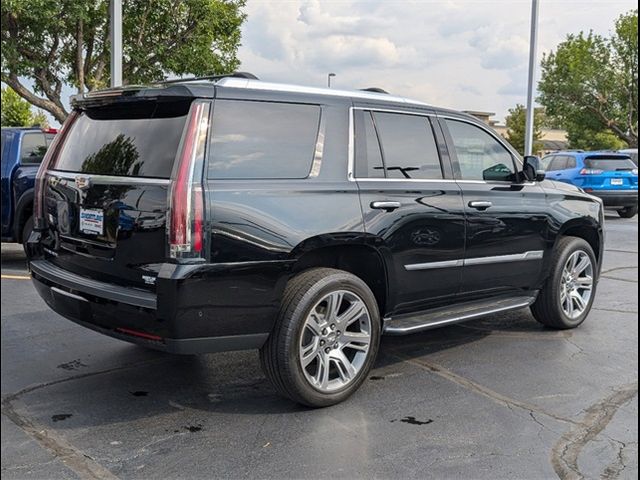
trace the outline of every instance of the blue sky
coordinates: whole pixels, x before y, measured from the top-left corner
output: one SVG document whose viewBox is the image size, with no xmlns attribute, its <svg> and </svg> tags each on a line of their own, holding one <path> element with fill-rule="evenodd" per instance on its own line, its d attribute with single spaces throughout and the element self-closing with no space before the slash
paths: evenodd
<svg viewBox="0 0 640 480">
<path fill-rule="evenodd" d="M 263 80 L 318 86 L 325 86 L 327 73 L 334 72 L 338 75 L 332 81 L 337 88 L 351 89 L 378 86 L 392 93 L 455 109 L 491 111 L 501 120 L 515 103 L 525 103 L 530 12 L 531 0 L 373 0 L 369 1 L 327 0 L 248 0 L 245 10 L 249 17 L 243 28 L 242 45 L 239 51 L 241 70 L 250 71 Z M 570 33 L 592 30 L 607 35 L 619 15 L 637 6 L 633 0 L 540 0 L 539 57 L 552 49 Z M 73 93 L 69 88 L 64 90 L 65 97 Z"/>
</svg>

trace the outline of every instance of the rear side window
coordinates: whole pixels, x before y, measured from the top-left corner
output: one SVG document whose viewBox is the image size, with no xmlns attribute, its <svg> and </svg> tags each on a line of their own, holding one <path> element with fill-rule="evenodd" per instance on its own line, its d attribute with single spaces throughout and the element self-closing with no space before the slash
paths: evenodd
<svg viewBox="0 0 640 480">
<path fill-rule="evenodd" d="M 477 126 L 462 121 L 448 120 L 446 122 L 453 141 L 455 151 L 463 180 L 508 181 L 512 181 L 515 176 L 515 169 L 512 155 L 502 144 L 491 135 Z"/>
<path fill-rule="evenodd" d="M 48 144 L 44 132 L 31 132 L 24 134 L 21 141 L 20 160 L 22 164 L 40 164 L 46 152 Z"/>
<path fill-rule="evenodd" d="M 81 113 L 73 125 L 55 164 L 57 170 L 95 174 L 168 178 L 170 177 L 190 105 L 188 101 L 180 102 L 140 102 L 140 104 L 115 105 L 107 107 L 89 109 Z"/>
<path fill-rule="evenodd" d="M 569 157 L 565 156 L 554 156 L 547 169 L 549 171 L 554 171 L 563 170 L 567 168 L 568 162 Z"/>
<path fill-rule="evenodd" d="M 356 142 L 356 178 L 384 178 L 385 174 L 380 146 L 372 117 L 371 112 L 367 111 L 358 111 L 356 114 L 356 130 L 355 134 Z"/>
<path fill-rule="evenodd" d="M 607 171 L 626 171 L 635 169 L 636 167 L 634 163 L 630 159 L 618 157 L 587 157 L 585 160 L 585 168 Z"/>
<path fill-rule="evenodd" d="M 428 118 L 424 116 L 391 113 L 373 112 L 373 116 L 382 148 L 386 177 L 402 179 L 442 179 L 443 176 L 438 151 L 431 124 Z"/>
<path fill-rule="evenodd" d="M 214 105 L 212 129 L 209 158 L 208 177 L 214 179 L 266 179 L 305 178 L 309 175 L 313 161 L 320 120 L 320 107 L 315 105 L 223 100 L 217 100 Z"/>
</svg>

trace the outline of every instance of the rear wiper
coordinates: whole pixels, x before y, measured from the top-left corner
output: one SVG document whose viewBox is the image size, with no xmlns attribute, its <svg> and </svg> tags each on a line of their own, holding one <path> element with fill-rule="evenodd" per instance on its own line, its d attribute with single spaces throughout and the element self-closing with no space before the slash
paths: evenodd
<svg viewBox="0 0 640 480">
<path fill-rule="evenodd" d="M 616 171 L 631 171 L 634 169 L 630 167 L 624 167 L 622 168 L 617 168 Z"/>
</svg>

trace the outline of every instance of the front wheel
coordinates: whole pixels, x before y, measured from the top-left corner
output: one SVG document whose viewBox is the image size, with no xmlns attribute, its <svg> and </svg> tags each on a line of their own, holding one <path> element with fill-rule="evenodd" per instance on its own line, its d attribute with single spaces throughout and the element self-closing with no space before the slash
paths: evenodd
<svg viewBox="0 0 640 480">
<path fill-rule="evenodd" d="M 627 208 L 617 210 L 618 213 L 621 218 L 633 218 L 638 212 L 638 206 L 636 205 L 637 206 L 625 207 Z"/>
<path fill-rule="evenodd" d="M 539 322 L 547 326 L 558 329 L 566 329 L 578 327 L 585 319 L 589 313 L 594 300 L 597 283 L 597 263 L 595 255 L 590 244 L 581 238 L 573 237 L 564 237 L 559 240 L 554 251 L 552 261 L 553 271 L 531 309 L 534 316 Z"/>
<path fill-rule="evenodd" d="M 263 370 L 279 393 L 299 403 L 313 407 L 324 407 L 343 401 L 356 391 L 365 379 L 376 357 L 380 339 L 380 319 L 376 299 L 367 285 L 359 278 L 347 272 L 325 268 L 317 268 L 302 273 L 290 280 L 285 291 L 277 324 L 266 343 L 259 352 Z"/>
</svg>

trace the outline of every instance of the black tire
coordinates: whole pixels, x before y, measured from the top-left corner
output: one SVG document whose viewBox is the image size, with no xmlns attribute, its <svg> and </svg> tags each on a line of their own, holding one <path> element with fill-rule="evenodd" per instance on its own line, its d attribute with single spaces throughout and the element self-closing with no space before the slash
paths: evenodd
<svg viewBox="0 0 640 480">
<path fill-rule="evenodd" d="M 638 207 L 637 205 L 635 206 L 628 207 L 621 209 L 617 210 L 617 212 L 621 218 L 633 218 L 638 212 Z"/>
<path fill-rule="evenodd" d="M 596 274 L 598 270 L 596 257 L 590 244 L 581 238 L 567 236 L 560 239 L 554 250 L 551 261 L 552 272 L 536 300 L 531 307 L 532 314 L 536 320 L 546 326 L 557 329 L 568 329 L 575 328 L 583 322 L 589 313 L 595 297 L 597 284 Z M 581 250 L 588 255 L 593 265 L 594 275 L 590 299 L 583 313 L 575 319 L 570 318 L 563 310 L 560 299 L 561 284 L 564 267 L 572 254 Z"/>
<path fill-rule="evenodd" d="M 357 390 L 365 379 L 375 360 L 379 345 L 381 330 L 380 317 L 376 300 L 368 286 L 359 278 L 347 272 L 326 268 L 315 268 L 304 272 L 291 279 L 288 283 L 284 293 L 277 322 L 267 341 L 260 351 L 260 358 L 263 371 L 280 394 L 308 407 L 324 407 L 336 404 L 346 399 Z M 358 373 L 348 384 L 336 391 L 327 393 L 316 389 L 305 377 L 299 357 L 299 345 L 304 328 L 305 321 L 311 310 L 324 296 L 335 290 L 345 290 L 353 293 L 359 297 L 368 309 L 371 329 L 369 349 Z"/>
<path fill-rule="evenodd" d="M 28 256 L 27 243 L 29 239 L 30 235 L 33 230 L 34 224 L 33 216 L 29 216 L 25 222 L 22 229 L 21 235 L 21 239 L 22 245 L 26 255 Z"/>
</svg>

